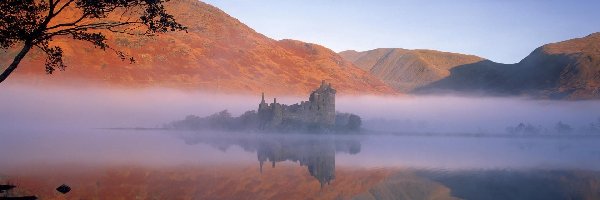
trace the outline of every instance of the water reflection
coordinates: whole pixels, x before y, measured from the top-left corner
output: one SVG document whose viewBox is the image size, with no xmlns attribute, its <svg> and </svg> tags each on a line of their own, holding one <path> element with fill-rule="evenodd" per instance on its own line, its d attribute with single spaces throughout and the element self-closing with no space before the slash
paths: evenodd
<svg viewBox="0 0 600 200">
<path fill-rule="evenodd" d="M 598 138 L 536 138 L 454 137 L 406 137 L 384 136 L 366 136 L 358 138 L 345 136 L 251 135 L 208 135 L 195 133 L 181 135 L 188 145 L 202 143 L 225 151 L 232 146 L 238 146 L 249 152 L 256 152 L 261 174 L 264 165 L 275 167 L 278 162 L 291 161 L 306 167 L 311 176 L 318 180 L 322 187 L 336 178 L 336 154 L 338 154 L 338 171 L 350 166 L 365 166 L 371 169 L 390 167 L 395 169 L 390 175 L 364 192 L 352 197 L 352 199 L 397 199 L 401 197 L 411 197 L 408 199 L 545 199 L 597 199 L 600 195 L 597 184 L 600 178 L 597 158 L 588 154 L 598 150 L 597 144 Z"/>
<path fill-rule="evenodd" d="M 600 137 L 468 137 L 368 135 L 316 135 L 207 133 L 195 132 L 137 130 L 94 130 L 70 133 L 48 132 L 20 134 L 0 134 L 0 150 L 11 153 L 0 154 L 0 184 L 12 183 L 28 191 L 22 195 L 37 195 L 42 199 L 56 196 L 55 186 L 65 183 L 74 188 L 69 194 L 75 199 L 114 195 L 107 199 L 355 199 L 542 199 L 600 199 Z"/>
<path fill-rule="evenodd" d="M 289 135 L 283 136 L 245 135 L 210 135 L 190 133 L 180 135 L 183 140 L 188 144 L 192 145 L 201 143 L 210 145 L 224 151 L 234 145 L 239 146 L 249 152 L 256 152 L 261 174 L 262 173 L 264 164 L 270 162 L 271 166 L 274 168 L 278 162 L 288 161 L 297 162 L 302 166 L 306 166 L 310 175 L 319 181 L 322 187 L 326 184 L 330 184 L 335 177 L 335 159 L 336 153 L 347 153 L 352 155 L 357 154 L 361 151 L 361 144 L 359 139 L 350 137 L 338 138 L 334 136 L 309 136 Z"/>
</svg>

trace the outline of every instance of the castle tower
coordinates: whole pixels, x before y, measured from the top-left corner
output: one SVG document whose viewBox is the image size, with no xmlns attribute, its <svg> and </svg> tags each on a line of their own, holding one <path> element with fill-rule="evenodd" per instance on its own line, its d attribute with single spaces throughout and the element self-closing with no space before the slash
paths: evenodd
<svg viewBox="0 0 600 200">
<path fill-rule="evenodd" d="M 311 102 L 313 106 L 316 110 L 315 109 L 316 114 L 317 122 L 322 123 L 321 124 L 329 126 L 335 124 L 335 98 L 336 90 L 332 88 L 330 84 L 323 80 L 319 88 L 311 93 Z"/>
<path fill-rule="evenodd" d="M 333 126 L 335 123 L 335 98 L 336 90 L 332 88 L 331 84 L 323 80 L 320 86 L 310 94 L 308 101 L 304 101 L 299 104 L 287 105 L 278 103 L 276 98 L 273 99 L 273 103 L 268 104 L 265 101 L 264 93 L 262 93 L 261 100 L 258 111 L 260 122 L 260 128 L 263 129 L 275 128 L 285 122 L 295 122 L 318 125 L 324 128 Z"/>
<path fill-rule="evenodd" d="M 259 112 L 262 110 L 267 109 L 268 105 L 265 101 L 264 94 L 264 92 L 262 92 L 262 97 L 261 101 L 259 105 Z"/>
<path fill-rule="evenodd" d="M 277 102 L 276 98 L 275 97 L 273 103 L 271 103 L 272 115 L 270 127 L 275 127 L 279 125 L 283 122 L 284 116 L 284 111 L 282 105 L 278 103 Z"/>
</svg>

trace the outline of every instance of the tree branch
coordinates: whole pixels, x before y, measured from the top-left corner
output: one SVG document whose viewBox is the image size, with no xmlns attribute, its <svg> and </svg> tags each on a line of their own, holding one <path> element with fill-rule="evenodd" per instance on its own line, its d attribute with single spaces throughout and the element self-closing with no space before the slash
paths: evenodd
<svg viewBox="0 0 600 200">
<path fill-rule="evenodd" d="M 25 55 L 35 46 L 43 50 L 46 55 L 46 72 L 50 74 L 57 68 L 63 70 L 65 66 L 62 59 L 63 51 L 60 46 L 48 46 L 54 36 L 72 36 L 72 39 L 91 42 L 95 47 L 99 47 L 103 50 L 113 50 L 123 60 L 127 59 L 127 55 L 123 52 L 110 47 L 104 34 L 108 32 L 142 36 L 150 36 L 171 31 L 186 30 L 186 27 L 176 22 L 173 16 L 168 13 L 163 4 L 170 0 L 28 0 L 22 2 L 18 0 L 0 0 L 0 48 L 6 48 L 11 47 L 17 43 L 24 42 L 24 46 L 8 67 L 0 75 L 0 82 L 4 81 L 17 67 Z M 75 13 L 81 13 L 81 16 L 76 16 L 70 21 L 53 23 L 57 16 L 63 15 L 72 8 L 76 9 Z M 134 58 L 129 58 L 130 62 L 134 62 Z"/>
<path fill-rule="evenodd" d="M 0 74 L 0 83 L 4 81 L 17 67 L 18 65 L 25 56 L 28 53 L 32 46 L 32 43 L 28 41 L 27 40 L 21 50 L 13 60 L 13 62 L 4 70 L 2 74 Z"/>
<path fill-rule="evenodd" d="M 54 16 L 56 16 L 61 12 L 73 2 L 76 0 L 70 0 L 67 2 L 60 8 L 59 9 L 55 14 L 54 12 Z"/>
<path fill-rule="evenodd" d="M 48 28 L 45 30 L 50 30 L 62 27 L 69 26 L 75 26 L 80 22 L 87 17 L 88 17 L 88 14 L 83 14 L 82 16 L 73 22 L 69 23 L 65 23 L 56 25 Z"/>
<path fill-rule="evenodd" d="M 94 30 L 102 30 L 100 29 L 107 30 L 113 28 L 129 25 L 138 24 L 144 24 L 141 22 L 133 21 L 135 22 L 110 22 L 94 23 L 90 24 L 80 25 L 77 26 L 72 28 L 64 29 L 54 32 L 45 34 L 49 36 L 49 38 L 54 36 L 61 35 L 67 35 L 74 32 L 79 31 L 83 31 L 91 29 Z"/>
</svg>

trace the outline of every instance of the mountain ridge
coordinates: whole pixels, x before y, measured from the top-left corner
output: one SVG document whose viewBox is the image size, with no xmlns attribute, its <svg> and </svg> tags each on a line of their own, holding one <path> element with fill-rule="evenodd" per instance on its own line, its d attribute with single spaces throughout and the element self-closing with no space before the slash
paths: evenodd
<svg viewBox="0 0 600 200">
<path fill-rule="evenodd" d="M 504 64 L 487 61 L 460 66 L 453 68 L 450 76 L 423 87 L 414 90 L 418 93 L 459 92 L 464 93 L 478 93 L 505 96 L 529 96 L 537 98 L 581 100 L 586 99 L 600 99 L 600 33 L 593 33 L 584 37 L 547 44 L 537 48 L 517 64 Z"/>
<path fill-rule="evenodd" d="M 136 37 L 125 35 L 106 33 L 111 46 L 136 58 L 136 63 L 123 62 L 110 51 L 104 52 L 94 48 L 89 44 L 68 39 L 55 39 L 52 44 L 60 44 L 65 54 L 64 59 L 68 67 L 65 71 L 56 71 L 52 76 L 44 75 L 43 56 L 39 51 L 31 52 L 7 81 L 15 83 L 52 84 L 76 80 L 80 82 L 113 87 L 165 87 L 189 90 L 215 91 L 229 93 L 249 93 L 268 92 L 272 94 L 295 95 L 304 95 L 325 80 L 329 81 L 343 94 L 397 94 L 394 90 L 375 77 L 359 69 L 351 63 L 344 60 L 336 53 L 322 46 L 293 40 L 274 40 L 259 33 L 214 6 L 194 0 L 170 1 L 165 7 L 181 23 L 187 26 L 189 33 L 177 32 L 164 34 L 154 37 Z M 0 60 L 4 62 L 11 59 L 16 49 L 10 49 L 5 53 L 0 53 Z"/>
<path fill-rule="evenodd" d="M 351 50 L 339 52 L 342 57 L 379 78 L 401 92 L 417 94 L 428 94 L 451 93 L 502 96 L 524 96 L 549 99 L 568 99 L 575 100 L 600 98 L 600 32 L 590 34 L 584 37 L 546 44 L 537 48 L 518 63 L 510 64 L 497 63 L 477 56 L 431 50 L 410 50 L 398 48 L 380 48 L 362 52 Z"/>
<path fill-rule="evenodd" d="M 484 59 L 477 56 L 423 49 L 411 50 L 399 48 L 380 48 L 367 51 L 359 52 L 350 50 L 338 53 L 347 60 L 352 62 L 360 68 L 371 73 L 385 82 L 397 90 L 403 92 L 408 92 L 418 87 L 423 86 L 446 77 L 450 74 L 449 69 L 459 65 L 477 62 Z"/>
</svg>

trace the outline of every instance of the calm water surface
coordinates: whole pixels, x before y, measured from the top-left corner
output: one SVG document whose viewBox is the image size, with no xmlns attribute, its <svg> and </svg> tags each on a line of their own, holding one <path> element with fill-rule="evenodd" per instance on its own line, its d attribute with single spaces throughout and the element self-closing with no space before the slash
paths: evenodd
<svg viewBox="0 0 600 200">
<path fill-rule="evenodd" d="M 600 199 L 600 137 L 582 136 L 564 137 L 481 137 L 447 136 L 339 135 L 241 134 L 204 132 L 190 132 L 115 130 L 80 130 L 76 131 L 39 131 L 0 133 L 0 181 L 19 184 L 19 193 L 37 195 L 46 199 L 64 198 L 51 190 L 58 184 L 67 183 L 74 188 L 69 198 L 104 199 L 168 199 L 408 199 Z"/>
</svg>

